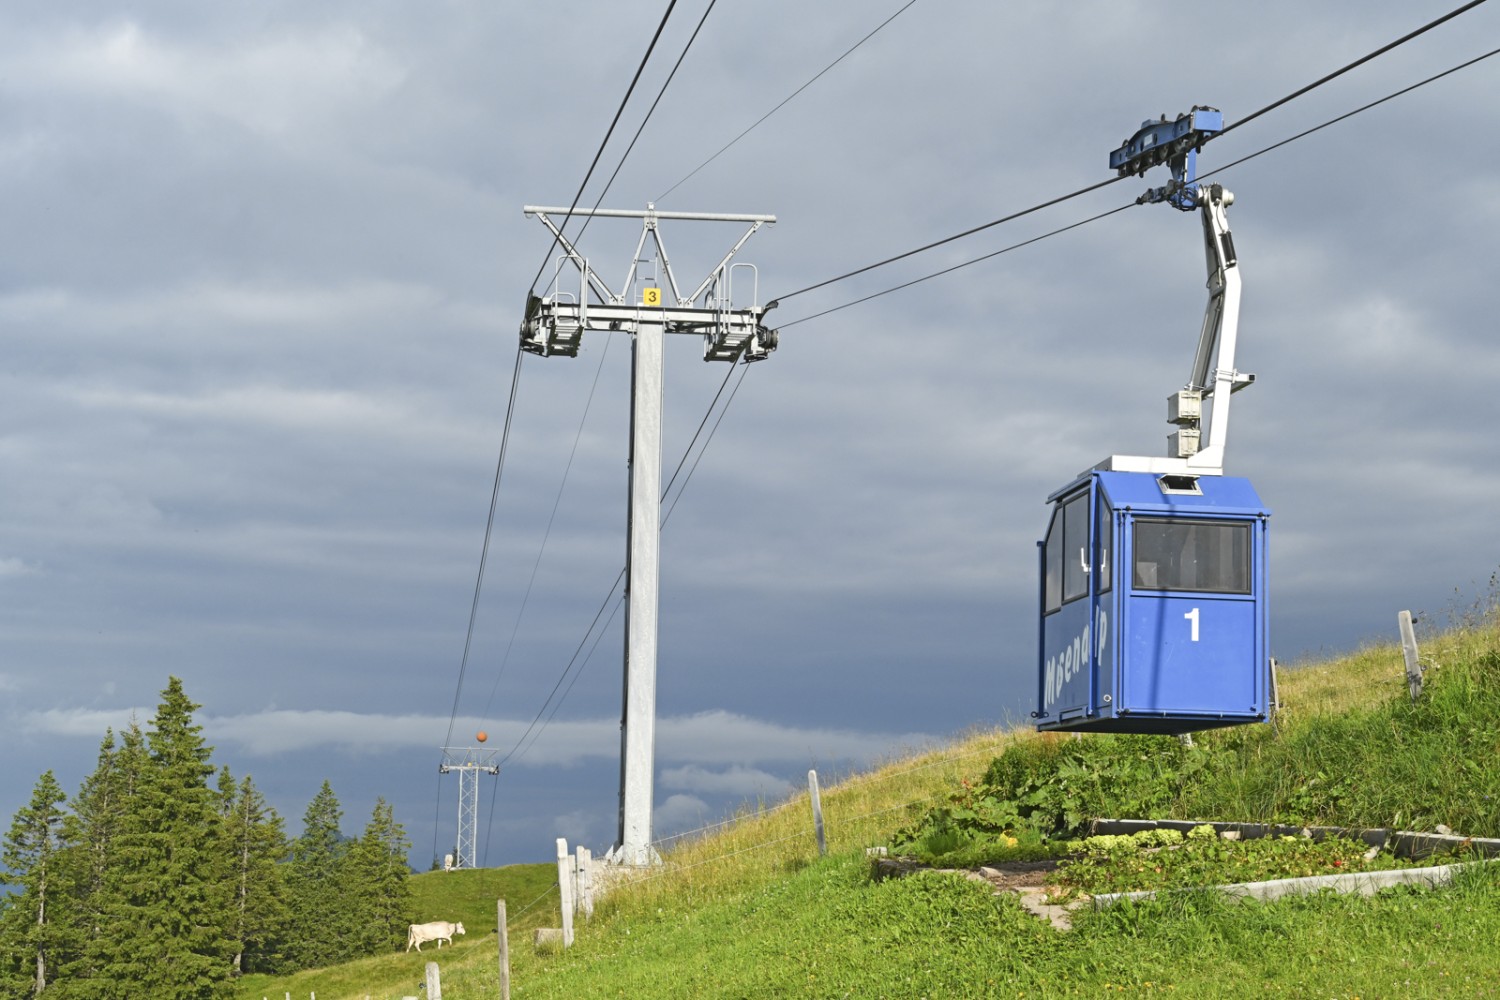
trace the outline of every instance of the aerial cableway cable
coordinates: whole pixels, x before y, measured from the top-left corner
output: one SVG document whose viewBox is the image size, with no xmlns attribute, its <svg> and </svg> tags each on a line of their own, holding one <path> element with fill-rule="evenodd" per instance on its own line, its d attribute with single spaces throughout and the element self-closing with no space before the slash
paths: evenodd
<svg viewBox="0 0 1500 1000">
<path fill-rule="evenodd" d="M 948 274 L 1083 226 L 1137 206 L 1135 201 L 1068 225 L 935 272 L 930 273 L 903 283 L 780 325 L 781 330 L 820 318 Z"/>
<path fill-rule="evenodd" d="M 623 568 L 612 584 L 605 599 L 547 699 L 527 730 L 500 762 L 502 765 L 514 757 L 524 756 L 539 739 L 542 731 L 553 721 L 619 611 L 620 602 L 616 600 L 616 592 L 624 578 L 625 572 Z M 660 527 L 664 528 L 744 381 L 750 365 L 742 365 L 739 377 L 709 431 L 671 505 L 663 517 Z M 733 372 L 731 368 L 700 423 L 698 429 L 663 492 L 663 501 L 683 468 Z M 488 835 L 493 823 L 494 798 L 492 798 L 490 818 L 486 828 L 486 858 L 488 847 Z M 613 607 L 602 627 L 595 631 L 604 610 L 613 603 Z M 575 671 L 573 667 L 585 645 L 590 647 Z M 556 696 L 565 678 L 568 684 Z M 555 696 L 556 700 L 548 714 L 547 708 Z M 547 718 L 538 725 L 542 713 L 547 713 Z M 588 638 L 592 633 L 594 637 L 591 645 Z"/>
<path fill-rule="evenodd" d="M 516 756 L 521 758 L 536 742 L 546 727 L 555 717 L 561 706 L 566 700 L 578 678 L 591 658 L 604 634 L 608 629 L 619 609 L 620 605 L 616 602 L 610 616 L 599 631 L 583 660 L 575 671 L 548 714 L 546 719 L 531 738 L 530 742 L 523 747 L 524 737 L 511 752 Z M 719 409 L 718 416 L 702 446 L 698 450 L 683 482 L 667 511 L 662 517 L 659 529 L 664 529 L 671 515 L 686 489 L 701 460 L 735 397 L 746 375 L 750 369 L 750 365 L 741 365 L 740 370 L 740 375 L 723 406 Z M 693 444 L 697 439 L 708 419 L 713 413 L 714 408 L 728 380 L 727 376 L 725 381 L 721 386 L 699 426 L 698 432 L 690 443 L 676 469 L 671 480 L 663 491 L 663 502 L 670 491 L 672 483 L 681 472 L 688 456 L 692 454 Z M 611 589 L 610 597 L 606 599 L 606 604 L 613 598 L 614 588 L 618 587 L 624 575 L 623 569 Z M 542 711 L 546 710 L 545 703 Z"/>
<path fill-rule="evenodd" d="M 1500 54 L 1500 48 L 1496 48 L 1385 96 L 1242 157 L 1199 175 L 1201 179 L 1227 170 L 1359 114 Z"/>
<path fill-rule="evenodd" d="M 701 31 L 709 15 L 716 5 L 717 0 L 711 0 L 698 23 L 642 120 L 625 151 L 595 202 L 594 209 L 597 211 L 632 151 L 659 104 Z M 594 216 L 585 217 L 584 224 L 573 239 L 576 246 Z"/>
<path fill-rule="evenodd" d="M 1102 188 L 1124 179 L 1126 175 L 1105 180 L 997 219 L 876 262 L 817 283 L 779 296 L 770 301 L 773 305 L 790 298 L 834 284 L 964 238 Z M 1226 127 L 1219 135 L 1224 134 L 1296 99 L 1332 80 L 1410 41 L 1487 1 L 1485 0 L 1472 0 L 1449 12 L 1324 76 L 1263 107 Z M 1129 206 L 1122 206 L 1081 221 L 1049 232 L 951 267 L 884 290 L 837 307 L 783 324 L 782 328 L 798 324 L 911 286 L 1031 244 L 1114 214 Z M 737 137 L 712 157 L 664 192 L 663 197 L 696 173 L 765 120 L 818 79 L 911 6 L 916 0 L 910 0 L 832 63 Z M 1251 155 L 1216 169 L 1214 174 L 1342 120 L 1473 64 L 1494 54 L 1489 53 L 1482 56 L 1343 115 Z M 707 8 L 667 80 L 668 85 L 714 6 L 714 0 Z M 627 158 L 646 123 L 643 121 L 625 154 Z M 645 117 L 649 119 L 666 88 L 665 84 Z M 611 185 L 624 161 L 623 156 L 610 180 Z M 657 38 L 667 19 L 664 14 L 662 25 L 658 27 Z M 653 37 L 652 48 L 657 43 Z M 640 68 L 635 78 L 639 80 Z M 646 65 L 643 59 L 641 70 Z M 631 86 L 632 91 L 635 84 L 634 79 Z M 670 5 L 667 14 L 671 13 Z M 647 58 L 651 55 L 648 49 Z"/>
<path fill-rule="evenodd" d="M 1228 125 L 1218 135 L 1223 135 L 1253 120 L 1382 55 L 1485 2 L 1487 0 L 1472 0 L 1467 3 L 1358 59 Z"/>
<path fill-rule="evenodd" d="M 914 4 L 917 0 L 909 0 L 905 4 L 888 17 L 832 62 L 803 84 L 764 115 L 660 195 L 655 200 L 659 203 L 684 183 L 710 164 L 836 66 Z"/>
<path fill-rule="evenodd" d="M 493 700 L 496 688 L 507 664 L 546 547 L 583 429 L 598 383 L 608 349 L 607 341 L 589 394 L 558 493 L 516 620 L 512 633 L 482 715 L 487 716 Z M 718 0 L 710 0 L 691 35 L 604 187 L 594 207 L 598 208 L 635 146 L 649 121 L 697 38 Z M 575 244 L 582 235 L 593 216 L 589 216 L 575 238 Z"/>
<path fill-rule="evenodd" d="M 949 236 L 799 289 L 774 297 L 767 309 L 790 298 L 832 285 L 1012 221 L 1105 187 L 1127 178 L 1128 174 L 1108 179 Z M 1290 102 L 1329 81 L 1401 45 L 1487 1 L 1471 0 L 1458 8 L 1319 79 L 1269 104 L 1223 129 L 1215 138 Z"/>
<path fill-rule="evenodd" d="M 671 0 L 658 25 L 646 52 L 637 68 L 630 84 L 592 161 L 588 170 L 571 203 L 568 216 L 564 217 L 560 230 L 565 229 L 572 212 L 576 209 L 584 191 L 606 148 L 620 119 L 676 5 L 677 0 Z M 553 240 L 530 286 L 530 291 L 534 292 L 538 282 L 545 271 L 553 249 L 559 244 L 559 235 L 554 235 Z"/>
<path fill-rule="evenodd" d="M 749 364 L 741 366 L 740 376 L 714 423 L 707 438 L 702 446 L 698 451 L 697 456 L 688 470 L 688 474 L 673 500 L 670 506 L 662 518 L 660 527 L 664 529 L 671 515 L 684 493 L 703 456 L 716 433 L 722 421 L 739 390 L 750 368 Z M 664 499 L 667 491 L 664 491 Z M 688 449 L 691 450 L 691 443 Z M 723 388 L 721 384 L 721 393 Z M 675 481 L 675 472 L 673 478 Z M 671 484 L 669 482 L 668 490 Z"/>
<path fill-rule="evenodd" d="M 453 705 L 444 746 L 451 745 L 454 725 L 457 717 L 475 625 L 489 547 L 517 396 L 523 353 L 518 345 L 502 434 L 501 444 L 492 489 L 487 520 L 476 579 Z"/>
<path fill-rule="evenodd" d="M 1022 217 L 1063 202 L 1105 187 L 1124 179 L 1124 176 L 1118 176 L 1110 179 L 1049 200 L 1027 209 L 1006 216 L 988 223 L 983 224 L 946 238 L 929 243 L 909 251 L 889 257 L 876 263 L 865 266 L 809 286 L 789 292 L 771 300 L 771 305 L 776 305 L 782 300 L 828 286 L 915 255 L 981 232 L 999 225 Z M 1267 113 L 1286 104 L 1328 82 L 1384 54 L 1450 20 L 1482 4 L 1486 0 L 1473 0 L 1415 30 L 1358 59 L 1323 77 L 1263 107 L 1226 127 L 1218 134 L 1222 135 Z M 1286 145 L 1299 139 L 1377 106 L 1445 77 L 1500 53 L 1500 49 L 1495 49 L 1442 72 L 1434 75 L 1384 97 L 1329 120 L 1319 125 L 1273 144 L 1246 156 L 1233 161 L 1200 176 L 1204 177 L 1222 172 L 1249 160 Z M 870 300 L 911 286 L 916 284 L 992 258 L 1006 252 L 1037 242 L 1048 237 L 1060 234 L 1115 214 L 1134 205 L 1132 204 L 1118 207 L 1073 224 L 1057 229 L 1025 241 L 1012 245 L 952 267 L 909 281 L 837 307 L 804 317 L 783 325 L 783 328 L 817 318 Z M 604 610 L 614 598 L 615 591 L 624 575 L 623 569 L 612 586 L 609 595 L 601 606 L 578 648 L 560 676 L 552 692 L 525 733 L 504 759 L 508 760 L 517 753 L 535 728 L 567 676 L 583 647 L 588 643 L 588 639 Z M 731 146 L 751 130 L 757 126 L 772 114 L 800 92 L 844 58 L 842 55 L 841 57 L 811 80 L 770 112 L 730 143 Z M 711 162 L 716 157 L 729 148 L 727 145 L 707 161 L 670 188 L 662 197 L 669 193 Z M 912 0 L 894 14 L 858 43 L 854 48 L 856 48 L 866 40 L 914 3 L 916 0 Z M 662 20 L 662 25 L 658 27 L 657 33 L 652 42 L 653 49 L 668 17 L 676 0 L 673 0 Z M 599 153 L 595 157 L 594 164 L 590 166 L 589 176 L 591 176 L 605 145 L 608 141 L 610 134 L 606 134 L 605 143 L 601 145 Z M 566 691 L 547 719 L 547 723 L 540 723 L 543 727 L 555 717 L 558 708 L 566 697 Z M 572 207 L 576 208 L 576 204 L 589 178 L 586 176 L 584 184 L 580 186 L 579 193 L 575 197 Z M 631 86 L 632 91 L 645 64 L 644 58 L 640 67 L 637 71 L 636 77 Z M 535 288 L 535 282 L 540 276 L 546 265 L 545 259 L 542 266 L 533 282 L 532 287 Z M 705 20 L 708 12 L 712 10 L 713 3 L 712 1 L 704 15 Z M 497 491 L 500 471 L 497 467 L 496 487 Z M 455 702 L 454 717 L 456 717 L 458 700 L 456 695 Z M 600 637 L 595 637 L 594 644 L 595 647 L 603 634 L 601 630 Z M 670 517 L 671 510 L 675 508 L 675 500 L 672 508 L 668 508 L 667 517 Z M 513 376 L 512 399 L 512 406 L 514 401 L 514 378 Z M 480 573 L 481 580 L 483 573 L 483 560 L 482 558 Z M 466 640 L 465 657 L 466 662 L 468 649 L 468 643 Z M 460 688 L 462 683 L 463 672 L 461 666 L 460 679 Z M 493 515 L 494 501 L 492 497 L 491 518 Z M 575 682 L 579 672 L 574 672 L 573 679 Z M 502 466 L 503 464 L 504 446 L 502 442 Z M 571 691 L 572 683 L 568 683 L 567 691 Z M 651 50 L 649 49 L 645 58 L 649 59 Z M 640 138 L 640 129 L 636 134 L 636 139 Z M 701 19 L 698 26 L 701 30 L 703 21 Z M 614 174 L 618 174 L 620 168 L 618 165 Z M 619 118 L 619 112 L 616 113 L 615 123 Z M 610 135 L 613 131 L 614 123 L 611 124 Z M 519 356 L 517 362 L 517 374 L 519 370 Z M 451 737 L 452 723 L 450 719 L 450 739 Z M 632 149 L 636 140 L 632 139 L 631 147 Z M 486 538 L 486 548 L 488 543 L 488 528 Z M 507 419 L 507 436 L 508 432 L 509 413 Z M 687 460 L 687 454 L 684 454 L 683 462 Z M 729 402 L 733 400 L 734 395 L 732 392 Z M 715 422 L 714 429 L 716 430 L 719 422 Z M 697 462 L 695 459 L 693 467 L 695 470 Z M 680 56 L 677 65 L 682 64 Z M 661 97 L 660 92 L 657 98 L 658 103 Z M 721 411 L 719 420 L 722 420 L 723 415 Z M 700 452 L 698 457 L 701 461 L 702 452 Z M 679 462 L 678 471 L 683 467 Z M 622 167 L 625 157 L 622 157 L 621 164 Z M 727 401 L 725 405 L 725 411 L 729 405 Z M 613 620 L 614 615 L 612 613 L 609 620 Z M 630 95 L 627 91 L 626 102 Z M 735 390 L 736 393 L 739 387 L 737 383 Z M 673 481 L 678 473 L 674 472 Z M 622 102 L 621 111 L 623 111 L 624 102 Z M 653 103 L 653 112 L 657 104 Z M 640 128 L 644 129 L 644 120 Z M 614 176 L 612 174 L 610 181 L 612 183 Z M 711 404 L 709 413 L 711 413 L 713 404 Z M 472 633 L 472 615 L 470 626 Z M 675 75 L 676 67 L 674 66 L 673 74 Z M 671 483 L 669 481 L 668 490 L 670 490 Z M 550 247 L 548 253 L 550 258 L 551 251 Z M 722 394 L 723 387 L 721 384 L 720 390 Z M 682 54 L 686 56 L 686 48 Z M 852 49 L 844 54 L 847 56 Z M 651 115 L 648 111 L 647 120 Z M 693 38 L 697 36 L 696 29 Z M 557 241 L 554 237 L 554 247 Z M 692 445 L 688 446 L 690 453 Z M 625 156 L 629 155 L 628 148 Z M 709 441 L 713 437 L 711 432 Z M 692 44 L 691 38 L 688 47 Z M 592 656 L 592 647 L 589 655 Z M 667 82 L 670 83 L 670 75 Z M 714 401 L 717 402 L 717 394 Z M 690 470 L 689 480 L 692 474 Z M 702 428 L 700 423 L 700 433 Z M 679 500 L 681 494 L 679 490 Z"/>
<path fill-rule="evenodd" d="M 1128 175 L 1113 177 L 994 220 L 842 274 L 776 297 L 768 304 L 767 309 L 787 299 L 837 283 L 995 227 L 1127 179 Z"/>
<path fill-rule="evenodd" d="M 481 717 L 487 717 L 500 681 L 504 674 L 541 565 L 560 506 L 574 460 L 608 354 L 610 340 L 606 340 L 581 416 L 547 524 L 511 632 Z"/>
<path fill-rule="evenodd" d="M 521 363 L 521 352 L 518 345 L 517 359 L 513 376 L 511 392 L 502 439 L 501 452 L 497 467 L 482 550 L 479 571 L 472 602 L 465 643 L 445 745 L 451 744 L 454 725 L 457 717 L 477 613 L 478 602 L 481 589 L 504 462 L 505 451 L 513 415 L 517 384 Z M 669 0 L 668 5 L 637 68 L 606 133 L 597 150 L 571 204 L 568 217 L 564 219 L 562 228 L 565 228 L 599 162 L 655 48 L 676 5 L 677 0 Z M 553 250 L 559 242 L 559 236 L 555 236 L 530 285 L 530 290 L 534 292 L 537 283 L 544 272 Z M 616 174 L 624 162 L 624 156 L 616 168 Z M 709 11 L 717 1 L 711 0 Z M 651 111 L 655 109 L 657 103 L 653 103 Z M 702 28 L 702 18 L 698 27 Z M 636 139 L 641 134 L 638 129 Z M 659 103 L 661 94 L 656 98 Z M 631 148 L 635 145 L 632 139 Z M 690 39 L 688 47 L 693 43 Z M 641 128 L 646 124 L 643 120 Z M 696 29 L 693 38 L 697 36 Z"/>
<path fill-rule="evenodd" d="M 625 571 L 623 567 L 611 585 L 607 595 L 569 660 L 561 672 L 551 691 L 525 731 L 512 748 L 499 762 L 502 766 L 520 751 L 522 746 L 539 724 L 545 728 L 546 723 L 541 722 L 543 716 L 552 704 L 568 675 L 573 669 L 589 640 L 600 620 L 605 610 L 615 598 L 616 592 L 625 576 Z M 663 492 L 663 500 L 670 491 L 672 486 L 688 461 L 696 444 L 725 389 L 735 369 L 731 366 L 711 402 L 692 439 L 685 450 Z M 704 449 L 712 438 L 714 432 L 711 431 L 708 439 L 705 440 Z M 552 714 L 555 716 L 557 710 L 554 706 Z M 678 498 L 680 499 L 682 491 L 678 490 Z M 718 425 L 716 423 L 713 430 L 716 431 Z M 573 672 L 576 681 L 577 672 Z M 729 398 L 732 402 L 733 392 Z M 687 484 L 684 480 L 684 489 Z M 572 690 L 569 684 L 568 691 Z M 727 409 L 728 401 L 724 407 Z M 599 639 L 595 639 L 596 645 Z M 701 459 L 701 449 L 699 454 Z M 557 704 L 561 704 L 560 699 Z"/>
<path fill-rule="evenodd" d="M 1077 222 L 940 270 L 782 324 L 777 329 L 784 330 L 954 272 L 1113 215 L 1140 204 L 1137 200 Z M 1199 181 L 1218 174 L 1303 138 L 1500 54 L 1497 48 L 1340 115 L 1199 175 Z"/>
</svg>

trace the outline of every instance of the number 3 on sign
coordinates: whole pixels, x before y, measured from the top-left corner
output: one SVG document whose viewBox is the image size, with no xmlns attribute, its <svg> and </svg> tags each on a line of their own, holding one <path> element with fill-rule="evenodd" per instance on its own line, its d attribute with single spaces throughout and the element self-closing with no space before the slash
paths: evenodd
<svg viewBox="0 0 1500 1000">
<path fill-rule="evenodd" d="M 661 304 L 661 289 L 656 287 L 648 287 L 643 289 L 642 305 L 646 307 L 659 307 Z"/>
<path fill-rule="evenodd" d="M 1183 617 L 1190 622 L 1190 642 L 1199 642 L 1199 623 L 1200 621 L 1199 608 L 1196 607 L 1185 613 Z"/>
</svg>

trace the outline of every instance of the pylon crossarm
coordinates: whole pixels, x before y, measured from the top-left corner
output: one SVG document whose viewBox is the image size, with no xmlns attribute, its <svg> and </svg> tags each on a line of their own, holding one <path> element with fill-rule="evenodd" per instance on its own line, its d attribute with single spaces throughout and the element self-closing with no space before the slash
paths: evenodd
<svg viewBox="0 0 1500 1000">
<path fill-rule="evenodd" d="M 756 221 L 723 258 L 704 281 L 694 292 L 688 301 L 696 301 L 707 292 L 716 281 L 726 266 L 748 240 L 762 225 L 762 221 Z"/>
<path fill-rule="evenodd" d="M 545 210 L 538 210 L 533 213 L 553 235 L 565 252 L 566 258 L 574 263 L 603 302 L 617 302 L 621 299 L 615 296 L 599 276 L 588 265 L 586 260 L 562 232 L 560 228 L 545 214 Z"/>
</svg>

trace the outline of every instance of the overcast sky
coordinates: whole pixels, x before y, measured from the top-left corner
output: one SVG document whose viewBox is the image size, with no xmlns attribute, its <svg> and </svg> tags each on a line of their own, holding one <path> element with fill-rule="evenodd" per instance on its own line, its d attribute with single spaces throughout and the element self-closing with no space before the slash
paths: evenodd
<svg viewBox="0 0 1500 1000">
<path fill-rule="evenodd" d="M 557 835 L 605 850 L 616 832 L 621 637 L 617 614 L 536 741 L 520 746 L 623 566 L 629 343 L 623 334 L 587 338 L 578 359 L 525 359 L 468 668 L 458 680 L 525 298 L 550 239 L 522 205 L 570 203 L 661 17 L 662 3 L 298 2 L 7 4 L 0 12 L 0 324 L 0 813 L 8 820 L 46 767 L 71 791 L 90 769 L 105 728 L 149 718 L 170 675 L 181 676 L 220 763 L 252 775 L 298 833 L 304 806 L 329 778 L 356 834 L 382 794 L 411 834 L 417 866 L 453 845 L 455 784 L 436 773 L 446 740 L 466 746 L 481 727 L 507 760 L 480 807 L 487 863 L 549 859 Z M 1164 454 L 1166 397 L 1186 380 L 1205 297 L 1197 217 L 1146 205 L 906 290 L 800 324 L 805 317 L 1131 202 L 1161 171 L 784 303 L 780 350 L 747 373 L 662 535 L 657 834 L 710 823 L 744 800 L 776 801 L 817 766 L 825 779 L 907 748 L 1026 714 L 1036 694 L 1036 549 L 1049 493 L 1109 454 Z M 1250 478 L 1271 510 L 1272 650 L 1289 664 L 1392 636 L 1401 608 L 1435 620 L 1487 590 L 1499 562 L 1500 403 L 1494 270 L 1500 255 L 1500 59 L 1492 59 L 1217 176 L 1238 197 L 1230 212 L 1245 285 L 1238 366 L 1259 380 L 1237 398 L 1226 471 Z M 735 258 L 758 266 L 760 303 L 1109 177 L 1107 155 L 1145 119 L 1208 103 L 1234 121 L 1455 7 L 1457 2 L 1283 2 L 1227 7 L 1114 0 L 1059 4 L 919 1 L 730 150 L 678 182 L 903 5 L 723 2 L 714 9 L 603 206 L 777 215 Z M 1199 164 L 1207 171 L 1491 50 L 1500 38 L 1500 7 L 1483 6 L 1208 145 Z M 729 370 L 703 363 L 697 337 L 668 342 L 665 463 L 674 468 Z M 704 10 L 684 0 L 673 14 L 585 198 L 592 205 Z M 661 231 L 680 281 L 695 286 L 744 227 L 665 221 Z M 635 221 L 595 220 L 580 247 L 617 289 L 641 231 Z"/>
</svg>

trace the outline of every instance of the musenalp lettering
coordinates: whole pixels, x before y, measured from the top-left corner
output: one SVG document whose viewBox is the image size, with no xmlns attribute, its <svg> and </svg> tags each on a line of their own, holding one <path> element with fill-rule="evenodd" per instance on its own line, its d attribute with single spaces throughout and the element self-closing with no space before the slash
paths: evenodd
<svg viewBox="0 0 1500 1000">
<path fill-rule="evenodd" d="M 1067 642 L 1065 646 L 1046 660 L 1044 671 L 1043 711 L 1049 710 L 1057 699 L 1061 697 L 1064 686 L 1076 676 L 1084 671 L 1089 662 L 1090 653 L 1102 660 L 1107 640 L 1107 614 L 1103 608 L 1098 608 L 1095 629 L 1086 623 L 1080 633 Z M 1091 648 L 1091 634 L 1097 639 L 1097 649 Z"/>
</svg>

